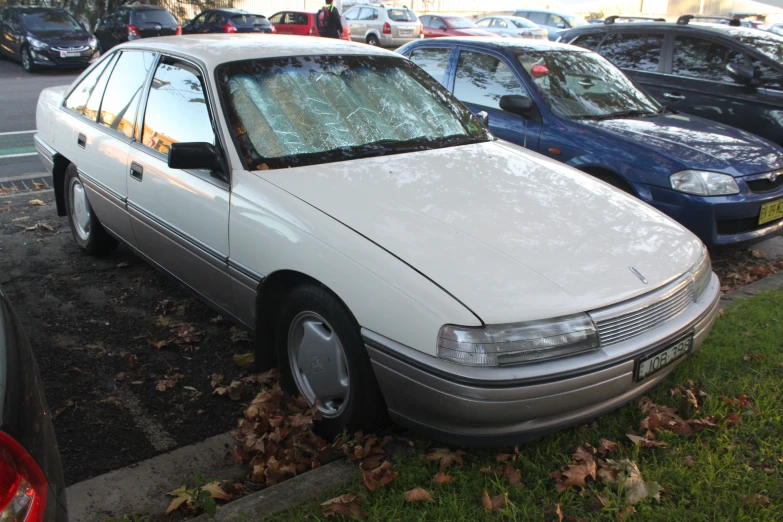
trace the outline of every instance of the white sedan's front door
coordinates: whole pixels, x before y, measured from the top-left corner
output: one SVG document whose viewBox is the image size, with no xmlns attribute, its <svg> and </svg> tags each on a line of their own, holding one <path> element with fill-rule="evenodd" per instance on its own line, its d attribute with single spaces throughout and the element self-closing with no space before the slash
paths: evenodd
<svg viewBox="0 0 783 522">
<path fill-rule="evenodd" d="M 228 227 L 230 186 L 207 171 L 172 169 L 168 167 L 168 151 L 171 143 L 188 142 L 216 142 L 201 71 L 193 64 L 164 56 L 157 66 L 144 112 L 141 141 L 133 143 L 128 158 L 128 209 L 139 250 L 149 258 L 226 311 L 233 312 L 234 306 L 227 263 L 229 254 Z"/>
</svg>

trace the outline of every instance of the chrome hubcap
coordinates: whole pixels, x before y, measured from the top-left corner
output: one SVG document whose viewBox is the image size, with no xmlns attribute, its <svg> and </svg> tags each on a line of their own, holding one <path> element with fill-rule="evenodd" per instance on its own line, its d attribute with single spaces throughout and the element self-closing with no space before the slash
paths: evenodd
<svg viewBox="0 0 783 522">
<path fill-rule="evenodd" d="M 77 235 L 83 240 L 88 240 L 90 232 L 90 220 L 91 212 L 83 186 L 79 179 L 75 178 L 71 179 L 69 194 L 70 200 L 71 218 Z"/>
<path fill-rule="evenodd" d="M 287 346 L 289 364 L 298 389 L 309 403 L 315 405 L 325 417 L 338 417 L 347 405 L 350 392 L 350 376 L 344 350 L 337 334 L 323 317 L 313 311 L 303 311 L 296 316 L 289 327 Z"/>
<path fill-rule="evenodd" d="M 25 69 L 29 69 L 30 65 L 30 60 L 29 51 L 25 50 L 24 50 L 22 54 L 22 64 Z"/>
</svg>

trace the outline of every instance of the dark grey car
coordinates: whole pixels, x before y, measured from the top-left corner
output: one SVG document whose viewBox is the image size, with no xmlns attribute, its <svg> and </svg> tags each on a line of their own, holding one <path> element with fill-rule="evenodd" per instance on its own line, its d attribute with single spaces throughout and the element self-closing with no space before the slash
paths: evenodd
<svg viewBox="0 0 783 522">
<path fill-rule="evenodd" d="M 31 348 L 18 320 L 6 297 L 0 288 L 0 520 L 31 522 L 51 521 L 64 522 L 68 520 L 63 476 L 58 446 L 50 413 L 48 409 L 43 386 Z"/>
</svg>

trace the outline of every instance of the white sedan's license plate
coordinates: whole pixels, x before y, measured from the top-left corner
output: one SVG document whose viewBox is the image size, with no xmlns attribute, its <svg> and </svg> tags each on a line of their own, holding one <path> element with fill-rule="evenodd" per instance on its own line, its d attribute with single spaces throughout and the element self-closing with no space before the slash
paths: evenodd
<svg viewBox="0 0 783 522">
<path fill-rule="evenodd" d="M 60 53 L 60 57 L 63 58 L 73 57 L 77 57 L 81 56 L 81 52 L 73 52 L 61 51 Z"/>
<path fill-rule="evenodd" d="M 678 341 L 672 345 L 641 360 L 638 365 L 636 379 L 639 381 L 660 370 L 690 352 L 693 344 L 693 338 L 692 335 Z"/>
</svg>

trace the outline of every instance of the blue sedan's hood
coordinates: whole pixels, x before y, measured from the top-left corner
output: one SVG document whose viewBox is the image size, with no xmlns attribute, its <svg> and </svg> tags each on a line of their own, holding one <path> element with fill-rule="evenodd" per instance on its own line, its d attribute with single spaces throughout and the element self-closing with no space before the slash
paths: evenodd
<svg viewBox="0 0 783 522">
<path fill-rule="evenodd" d="M 601 129 L 656 151 L 682 164 L 684 169 L 696 169 L 722 172 L 736 176 L 743 176 L 783 168 L 783 148 L 764 139 L 739 129 L 701 118 L 685 114 L 666 114 L 661 116 L 592 121 L 582 119 L 582 123 Z"/>
</svg>

